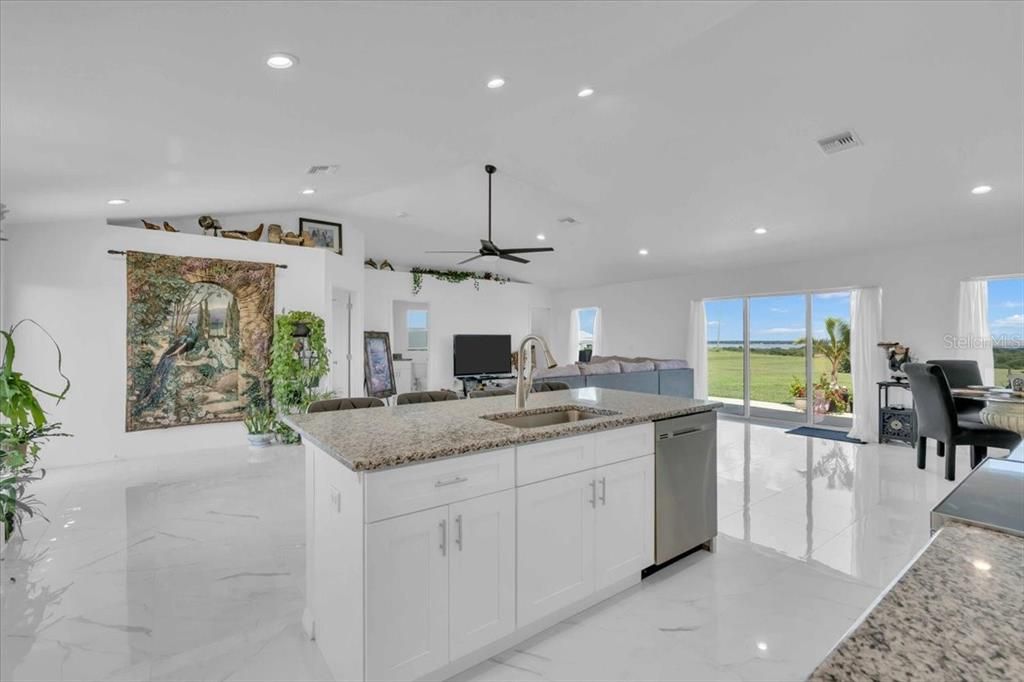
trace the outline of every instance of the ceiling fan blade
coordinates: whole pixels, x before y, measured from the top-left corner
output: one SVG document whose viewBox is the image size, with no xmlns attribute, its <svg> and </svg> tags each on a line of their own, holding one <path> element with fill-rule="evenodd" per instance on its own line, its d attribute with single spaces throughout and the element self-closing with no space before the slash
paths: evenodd
<svg viewBox="0 0 1024 682">
<path fill-rule="evenodd" d="M 529 260 L 515 256 L 511 255 L 507 255 L 507 252 L 503 252 L 499 254 L 499 258 L 519 263 L 525 264 L 530 262 Z"/>
<path fill-rule="evenodd" d="M 500 250 L 502 254 L 536 253 L 545 252 L 554 252 L 554 247 L 538 247 L 536 248 L 526 248 L 504 249 Z"/>
<path fill-rule="evenodd" d="M 478 254 L 474 256 L 467 259 L 461 261 L 456 264 L 461 265 L 462 265 L 483 257 L 483 256 Z"/>
<path fill-rule="evenodd" d="M 463 251 L 436 251 L 432 250 L 430 251 L 426 251 L 423 253 L 434 254 L 474 254 L 479 252 L 477 251 L 473 251 L 469 250 Z"/>
</svg>

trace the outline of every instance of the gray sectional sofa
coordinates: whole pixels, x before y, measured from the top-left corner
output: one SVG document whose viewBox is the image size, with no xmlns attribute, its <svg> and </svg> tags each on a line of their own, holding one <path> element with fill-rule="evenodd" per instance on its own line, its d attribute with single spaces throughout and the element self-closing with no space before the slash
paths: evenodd
<svg viewBox="0 0 1024 682">
<path fill-rule="evenodd" d="M 671 361 L 646 358 L 624 358 L 612 356 L 608 357 L 596 357 L 589 363 L 560 366 L 550 370 L 538 369 L 533 377 L 536 384 L 545 381 L 558 381 L 568 384 L 571 388 L 598 387 L 693 398 L 693 370 L 685 366 L 685 361 Z M 646 369 L 651 365 L 655 369 Z"/>
</svg>

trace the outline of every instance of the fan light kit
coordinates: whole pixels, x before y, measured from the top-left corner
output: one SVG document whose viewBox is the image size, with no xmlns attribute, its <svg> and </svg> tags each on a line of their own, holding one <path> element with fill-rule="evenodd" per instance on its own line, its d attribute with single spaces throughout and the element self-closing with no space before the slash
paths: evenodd
<svg viewBox="0 0 1024 682">
<path fill-rule="evenodd" d="M 462 265 L 478 259 L 483 259 L 489 262 L 495 262 L 500 259 L 525 264 L 531 262 L 515 254 L 550 252 L 555 250 L 551 247 L 542 247 L 503 249 L 499 248 L 492 240 L 492 182 L 496 167 L 488 163 L 484 168 L 488 176 L 488 238 L 480 240 L 481 248 L 476 251 L 429 251 L 425 253 L 448 254 L 477 254 L 457 263 Z"/>
<path fill-rule="evenodd" d="M 130 202 L 125 199 L 111 199 L 107 201 L 107 205 L 116 206 L 124 205 Z"/>
<path fill-rule="evenodd" d="M 487 87 L 490 89 L 496 89 L 500 88 L 505 85 L 505 80 L 500 77 L 496 77 L 487 82 Z"/>
<path fill-rule="evenodd" d="M 275 53 L 268 56 L 266 60 L 266 65 L 273 69 L 279 70 L 288 69 L 298 64 L 298 58 L 293 55 L 282 53 Z"/>
<path fill-rule="evenodd" d="M 974 187 L 970 192 L 975 195 L 981 195 L 986 194 L 992 191 L 992 187 L 988 185 L 981 185 Z"/>
</svg>

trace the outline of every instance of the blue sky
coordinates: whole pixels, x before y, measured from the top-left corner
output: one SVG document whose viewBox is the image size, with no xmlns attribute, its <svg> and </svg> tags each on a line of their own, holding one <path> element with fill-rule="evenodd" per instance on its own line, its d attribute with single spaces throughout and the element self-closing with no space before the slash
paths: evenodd
<svg viewBox="0 0 1024 682">
<path fill-rule="evenodd" d="M 751 341 L 770 341 L 791 342 L 805 335 L 805 311 L 804 294 L 795 295 L 752 297 L 750 307 Z M 706 301 L 707 337 L 709 342 L 717 340 L 741 341 L 743 337 L 742 314 L 742 299 L 737 299 Z M 830 316 L 849 321 L 849 291 L 815 294 L 812 298 L 812 327 L 815 338 L 825 336 L 824 319 Z"/>
<path fill-rule="evenodd" d="M 988 284 L 989 300 L 988 312 L 990 332 L 998 343 L 998 337 L 1007 337 L 1018 340 L 1024 340 L 1024 278 L 998 279 L 990 280 Z"/>
<path fill-rule="evenodd" d="M 584 308 L 579 311 L 579 329 L 592 335 L 596 312 L 596 308 Z"/>
</svg>

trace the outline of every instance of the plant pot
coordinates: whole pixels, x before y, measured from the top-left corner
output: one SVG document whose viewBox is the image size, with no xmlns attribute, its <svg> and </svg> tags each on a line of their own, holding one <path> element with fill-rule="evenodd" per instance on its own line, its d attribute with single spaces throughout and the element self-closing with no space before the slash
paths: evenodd
<svg viewBox="0 0 1024 682">
<path fill-rule="evenodd" d="M 264 433 L 260 434 L 247 434 L 247 437 L 250 447 L 255 448 L 261 448 L 269 446 L 273 441 L 275 434 L 273 433 Z"/>
<path fill-rule="evenodd" d="M 807 402 L 806 398 L 794 398 L 794 406 L 797 410 L 802 412 L 806 412 Z"/>
</svg>

